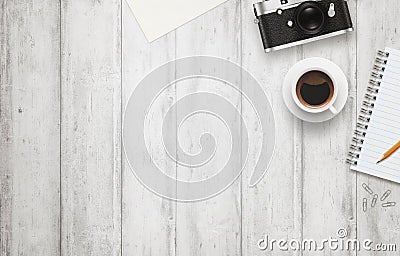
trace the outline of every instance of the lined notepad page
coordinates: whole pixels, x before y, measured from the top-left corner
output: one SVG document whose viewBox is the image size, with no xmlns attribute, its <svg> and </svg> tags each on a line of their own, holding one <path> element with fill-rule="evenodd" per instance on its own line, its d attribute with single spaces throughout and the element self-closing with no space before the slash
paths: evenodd
<svg viewBox="0 0 400 256">
<path fill-rule="evenodd" d="M 384 50 L 389 54 L 381 82 L 375 103 L 369 124 L 367 130 L 365 130 L 366 134 L 359 158 L 356 165 L 352 165 L 351 169 L 400 183 L 400 149 L 389 158 L 379 164 L 375 164 L 382 156 L 382 155 L 400 140 L 400 51 L 389 48 Z"/>
</svg>

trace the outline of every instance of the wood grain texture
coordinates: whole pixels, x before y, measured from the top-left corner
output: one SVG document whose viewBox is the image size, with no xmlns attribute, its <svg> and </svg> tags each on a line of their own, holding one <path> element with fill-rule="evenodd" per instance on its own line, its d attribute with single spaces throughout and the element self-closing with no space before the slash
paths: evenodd
<svg viewBox="0 0 400 256">
<path fill-rule="evenodd" d="M 159 197 L 144 187 L 135 177 L 128 163 L 124 157 L 123 166 L 122 207 L 123 211 L 122 220 L 122 238 L 123 244 L 122 255 L 165 255 L 170 256 L 175 255 L 176 219 L 176 203 Z M 171 33 L 149 44 L 137 23 L 126 2 L 123 6 L 123 92 L 122 97 L 123 107 L 127 105 L 130 96 L 143 77 L 159 66 L 175 58 L 175 33 Z M 154 147 L 149 158 L 142 161 L 157 161 L 159 168 L 174 178 L 176 174 L 176 164 L 169 162 L 167 154 L 163 150 L 162 141 L 158 139 L 159 133 L 156 125 L 161 123 L 162 117 L 171 105 L 176 97 L 175 86 L 167 89 L 158 106 L 160 110 L 145 122 L 153 129 L 147 130 L 146 136 Z M 175 123 L 171 123 L 168 129 L 171 133 L 171 137 L 176 135 L 171 132 L 176 130 Z"/>
<path fill-rule="evenodd" d="M 243 46 L 243 67 L 252 73 L 259 82 L 271 103 L 274 112 L 276 127 L 276 137 L 275 154 L 267 173 L 261 182 L 254 188 L 249 187 L 250 174 L 257 160 L 257 155 L 250 155 L 248 169 L 244 172 L 242 185 L 243 215 L 242 255 L 295 255 L 290 251 L 284 252 L 275 250 L 262 252 L 258 247 L 258 241 L 266 236 L 272 239 L 301 239 L 302 229 L 301 221 L 302 217 L 302 147 L 303 147 L 301 122 L 294 117 L 284 105 L 282 93 L 283 79 L 290 67 L 300 60 L 299 48 L 292 48 L 267 54 L 264 53 L 258 27 L 254 22 L 253 6 L 244 0 L 242 4 L 243 20 L 243 34 L 242 38 Z M 243 114 L 247 115 L 250 109 L 244 107 Z M 255 132 L 257 127 L 253 127 L 250 132 Z"/>
<path fill-rule="evenodd" d="M 240 179 L 219 195 L 208 200 L 194 203 L 178 203 L 177 208 L 176 241 L 176 254 L 181 256 L 190 255 L 241 255 L 241 194 Z M 241 64 L 241 18 L 240 1 L 229 1 L 216 8 L 176 30 L 176 58 L 198 55 L 215 56 Z M 237 160 L 229 167 L 231 172 L 241 167 L 241 151 L 232 152 L 227 142 L 231 139 L 221 122 L 209 114 L 197 114 L 194 118 L 188 119 L 178 132 L 177 139 L 189 154 L 195 154 L 201 151 L 199 144 L 200 134 L 207 131 L 213 136 L 216 142 L 216 156 L 206 165 L 199 167 L 188 167 L 178 165 L 177 172 L 177 178 L 192 182 L 207 178 L 221 171 L 230 157 Z M 180 82 L 176 85 L 178 98 L 200 91 L 214 92 L 223 97 L 228 98 L 240 113 L 241 107 L 241 97 L 231 87 L 224 83 L 207 79 L 194 79 L 184 82 Z M 229 124 L 239 129 L 241 125 L 239 117 L 235 123 Z M 181 106 L 177 111 L 185 111 L 186 106 Z M 178 125 L 183 120 L 177 120 Z M 232 115 L 236 113 L 232 110 Z"/>
<path fill-rule="evenodd" d="M 59 1 L 46 0 L 38 1 L 14 1 L 2 0 L 0 4 L 0 187 L 0 255 L 58 255 L 60 251 L 59 245 L 60 181 L 60 152 L 59 125 L 60 121 L 59 94 L 59 43 Z"/>
<path fill-rule="evenodd" d="M 400 8 L 400 2 L 391 0 L 379 2 L 367 0 L 367 1 L 357 1 L 358 13 L 359 13 L 357 23 L 358 28 L 357 53 L 357 61 L 358 65 L 357 70 L 358 81 L 357 86 L 358 109 L 360 109 L 363 97 L 365 93 L 377 50 L 389 47 L 400 49 L 400 21 L 398 18 L 398 11 Z M 389 201 L 399 202 L 400 188 L 398 184 L 374 177 L 359 173 L 358 178 L 357 218 L 358 236 L 361 240 L 368 239 L 373 241 L 375 246 L 378 243 L 397 243 L 397 252 L 367 252 L 363 255 L 394 255 L 398 254 L 400 237 L 400 220 L 399 215 L 400 211 L 398 207 L 383 209 L 381 206 L 382 202 L 379 199 L 376 208 L 370 208 L 371 198 L 361 186 L 362 182 L 368 184 L 373 191 L 381 196 L 385 191 L 390 190 L 392 191 Z M 363 198 L 368 198 L 368 207 L 367 212 L 363 212 L 362 205 Z"/>
<path fill-rule="evenodd" d="M 61 151 L 61 174 L 62 182 L 61 186 L 62 208 L 61 245 L 62 255 L 120 255 L 121 251 L 121 113 L 121 0 L 103 1 L 75 1 L 63 0 L 61 7 L 61 33 L 62 43 L 61 50 L 62 56 L 61 65 L 61 138 L 62 142 Z"/>
<path fill-rule="evenodd" d="M 366 183 L 381 196 L 388 189 L 392 190 L 391 201 L 399 202 L 399 184 L 350 171 L 344 163 L 377 48 L 388 46 L 400 49 L 400 21 L 397 16 L 400 4 L 397 0 L 348 0 L 356 31 L 349 34 L 267 54 L 263 52 L 259 31 L 253 20 L 253 1 L 231 0 L 152 43 L 148 43 L 127 4 L 120 0 L 74 1 L 70 0 L 52 1 L 48 0 L 22 1 L 1 0 L 0 8 L 0 255 L 144 255 L 148 256 L 227 255 L 395 255 L 399 253 L 339 251 L 261 251 L 256 243 L 266 235 L 274 239 L 325 239 L 335 235 L 338 228 L 346 228 L 350 238 L 370 239 L 376 243 L 400 243 L 400 223 L 398 207 L 383 209 L 378 207 L 362 212 L 362 199 L 368 196 L 360 184 Z M 267 174 L 255 188 L 249 188 L 249 178 L 257 160 L 257 151 L 252 147 L 242 177 L 227 190 L 214 198 L 196 203 L 179 203 L 161 198 L 149 191 L 136 179 L 122 153 L 121 130 L 123 111 L 134 88 L 146 74 L 168 61 L 192 55 L 208 55 L 220 57 L 243 65 L 260 83 L 274 110 L 277 130 L 276 152 Z M 289 113 L 282 99 L 282 79 L 298 60 L 315 56 L 330 59 L 341 67 L 349 81 L 349 98 L 344 110 L 333 120 L 320 124 L 302 122 Z M 207 88 L 216 90 L 233 100 L 246 121 L 247 129 L 252 135 L 248 144 L 257 145 L 260 129 L 250 107 L 233 91 L 225 90 L 226 84 L 201 79 L 176 83 L 162 94 L 155 111 L 145 123 L 149 129 L 144 133 L 153 150 L 145 161 L 155 161 L 168 175 L 191 181 L 206 177 L 221 168 L 226 158 L 219 158 L 206 168 L 184 168 L 168 160 L 158 133 L 163 116 L 179 97 Z M 216 131 L 216 138 L 222 148 L 221 156 L 229 152 L 224 131 L 210 115 L 191 119 L 181 130 L 177 130 L 181 120 L 168 124 L 170 134 L 190 153 L 198 152 L 199 131 Z M 241 165 L 245 158 L 244 152 L 233 152 Z"/>
</svg>

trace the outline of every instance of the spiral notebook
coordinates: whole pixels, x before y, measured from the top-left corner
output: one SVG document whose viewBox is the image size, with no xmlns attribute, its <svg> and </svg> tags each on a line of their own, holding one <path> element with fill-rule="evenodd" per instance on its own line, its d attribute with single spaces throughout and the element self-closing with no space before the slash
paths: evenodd
<svg viewBox="0 0 400 256">
<path fill-rule="evenodd" d="M 351 169 L 357 171 L 389 180 L 400 183 L 400 150 L 381 163 L 377 163 L 384 153 L 400 140 L 400 51 L 388 48 L 383 51 L 378 51 L 367 91 L 358 121 L 357 126 L 347 161 L 351 165 Z"/>
</svg>

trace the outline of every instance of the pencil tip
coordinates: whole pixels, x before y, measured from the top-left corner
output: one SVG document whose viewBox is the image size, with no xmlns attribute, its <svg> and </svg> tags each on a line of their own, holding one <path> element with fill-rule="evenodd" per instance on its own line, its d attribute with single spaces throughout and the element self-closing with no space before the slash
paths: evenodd
<svg viewBox="0 0 400 256">
<path fill-rule="evenodd" d="M 382 162 L 382 158 L 381 160 L 378 160 L 376 164 L 378 164 Z"/>
</svg>

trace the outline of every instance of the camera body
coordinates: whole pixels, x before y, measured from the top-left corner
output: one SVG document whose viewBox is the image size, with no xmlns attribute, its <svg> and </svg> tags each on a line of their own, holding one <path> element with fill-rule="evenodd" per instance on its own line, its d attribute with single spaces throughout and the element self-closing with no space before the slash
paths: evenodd
<svg viewBox="0 0 400 256">
<path fill-rule="evenodd" d="M 265 1 L 254 4 L 254 9 L 261 36 L 265 51 L 269 52 L 286 48 L 346 33 L 353 30 L 353 25 L 346 0 L 314 0 L 310 1 L 298 0 L 265 0 Z"/>
</svg>

